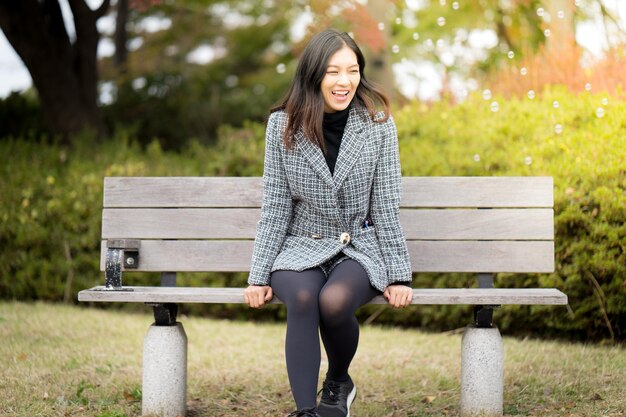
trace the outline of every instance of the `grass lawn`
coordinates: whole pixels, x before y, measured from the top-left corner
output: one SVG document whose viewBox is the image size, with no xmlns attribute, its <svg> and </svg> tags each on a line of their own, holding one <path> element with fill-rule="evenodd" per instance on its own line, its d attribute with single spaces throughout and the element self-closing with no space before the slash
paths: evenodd
<svg viewBox="0 0 626 417">
<path fill-rule="evenodd" d="M 58 305 L 1 302 L 0 310 L 0 416 L 75 416 L 120 417 L 140 416 L 141 407 L 141 368 L 142 340 L 152 319 L 150 310 L 146 307 L 146 314 L 134 314 Z M 189 338 L 188 373 L 188 416 L 228 416 L 265 417 L 283 416 L 293 409 L 283 358 L 284 325 L 224 321 L 202 318 L 180 317 Z M 533 340 L 521 340 L 505 337 L 505 416 L 626 416 L 626 349 L 622 346 L 604 346 Z M 359 390 L 352 417 L 458 416 L 461 335 L 428 334 L 418 331 L 368 326 L 362 328 L 361 342 L 351 373 Z"/>
</svg>

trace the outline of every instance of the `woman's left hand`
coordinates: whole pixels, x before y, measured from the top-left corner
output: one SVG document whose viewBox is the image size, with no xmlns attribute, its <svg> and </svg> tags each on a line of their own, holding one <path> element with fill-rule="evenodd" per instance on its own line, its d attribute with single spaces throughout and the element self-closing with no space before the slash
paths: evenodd
<svg viewBox="0 0 626 417">
<path fill-rule="evenodd" d="M 384 298 L 387 300 L 390 305 L 396 308 L 400 308 L 405 307 L 411 304 L 413 296 L 413 291 L 411 287 L 404 285 L 394 285 L 392 284 L 387 287 L 383 293 Z"/>
</svg>

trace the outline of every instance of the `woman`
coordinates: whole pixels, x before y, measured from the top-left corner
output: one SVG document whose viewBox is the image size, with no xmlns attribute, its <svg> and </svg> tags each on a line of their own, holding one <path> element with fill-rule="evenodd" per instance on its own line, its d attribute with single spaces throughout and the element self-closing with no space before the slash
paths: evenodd
<svg viewBox="0 0 626 417">
<path fill-rule="evenodd" d="M 347 371 L 358 346 L 359 326 L 354 314 L 357 308 L 381 293 L 393 307 L 404 307 L 412 302 L 411 269 L 405 240 L 399 222 L 400 185 L 401 180 L 396 129 L 389 115 L 387 98 L 367 81 L 364 75 L 364 58 L 359 48 L 348 34 L 329 29 L 314 36 L 304 50 L 291 86 L 283 102 L 272 111 L 267 124 L 264 172 L 264 193 L 261 217 L 258 226 L 245 300 L 251 307 L 259 308 L 272 299 L 274 293 L 285 303 L 287 311 L 286 362 L 291 389 L 298 409 L 289 416 L 310 417 L 347 417 L 357 390 Z M 320 401 L 317 405 L 317 388 L 321 357 L 318 329 L 321 335 L 329 364 Z M 377 112 L 376 104 L 383 106 L 383 112 Z"/>
</svg>

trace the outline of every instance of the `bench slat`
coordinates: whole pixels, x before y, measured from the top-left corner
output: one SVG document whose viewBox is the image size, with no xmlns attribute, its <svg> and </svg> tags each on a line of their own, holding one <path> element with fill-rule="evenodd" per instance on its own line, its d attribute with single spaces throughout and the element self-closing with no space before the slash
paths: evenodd
<svg viewBox="0 0 626 417">
<path fill-rule="evenodd" d="M 262 196 L 262 179 L 258 177 L 106 177 L 104 185 L 104 207 L 260 207 Z M 402 179 L 403 191 L 402 207 L 508 207 L 512 208 L 535 207 L 553 208 L 553 181 L 551 177 L 406 177 Z"/>
<path fill-rule="evenodd" d="M 80 291 L 78 297 L 79 301 L 106 302 L 178 303 L 243 303 L 243 288 L 180 287 L 124 287 L 134 291 L 102 291 L 103 287 L 95 287 L 89 290 Z M 488 289 L 480 289 L 476 288 L 468 289 L 446 288 L 448 289 L 415 289 L 412 304 L 444 304 L 493 305 L 522 304 L 563 305 L 567 304 L 567 296 L 557 289 L 502 289 L 498 288 Z M 370 304 L 383 304 L 387 303 L 381 295 L 370 301 Z M 275 297 L 272 303 L 281 303 Z"/>
<path fill-rule="evenodd" d="M 552 240 L 554 236 L 553 209 L 455 209 L 451 210 L 437 209 L 401 210 L 401 223 L 407 239 L 424 240 Z"/>
<path fill-rule="evenodd" d="M 409 240 L 408 244 L 413 272 L 554 272 L 554 243 L 550 241 L 417 241 Z M 253 240 L 141 240 L 139 271 L 187 271 L 191 272 L 212 271 L 248 271 L 253 248 Z M 105 269 L 106 241 L 102 241 L 101 271 Z"/>
<path fill-rule="evenodd" d="M 450 207 L 508 208 L 553 207 L 553 177 L 412 177 L 403 178 L 403 196 L 402 205 L 409 207 Z"/>
<path fill-rule="evenodd" d="M 260 209 L 250 208 L 233 208 L 225 209 L 203 208 L 155 209 L 140 208 L 136 209 L 103 209 L 102 238 L 167 239 L 253 239 L 260 214 Z M 409 210 L 404 208 L 401 212 L 401 222 L 407 239 L 433 240 L 553 240 L 553 209 L 455 209 L 451 210 L 431 209 Z"/>
<path fill-rule="evenodd" d="M 414 272 L 458 272 L 495 273 L 500 272 L 523 273 L 542 272 L 549 273 L 554 272 L 554 242 L 550 241 L 407 241 L 412 265 Z"/>
<path fill-rule="evenodd" d="M 232 208 L 226 209 L 204 208 L 155 209 L 139 208 L 141 209 L 104 209 L 102 221 L 102 238 L 169 239 L 254 239 L 257 223 L 260 217 L 260 209 L 254 208 Z"/>
<path fill-rule="evenodd" d="M 262 178 L 258 177 L 106 177 L 104 181 L 104 207 L 259 207 L 262 199 Z"/>
</svg>

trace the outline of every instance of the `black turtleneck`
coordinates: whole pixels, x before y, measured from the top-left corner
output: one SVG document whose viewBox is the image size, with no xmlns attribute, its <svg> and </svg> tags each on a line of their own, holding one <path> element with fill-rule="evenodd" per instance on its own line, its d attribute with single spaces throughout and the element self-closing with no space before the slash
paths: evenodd
<svg viewBox="0 0 626 417">
<path fill-rule="evenodd" d="M 326 148 L 325 158 L 331 174 L 334 174 L 334 170 L 340 147 L 342 138 L 348 118 L 350 109 L 350 105 L 344 110 L 332 113 L 324 113 L 323 124 L 323 131 Z"/>
</svg>

